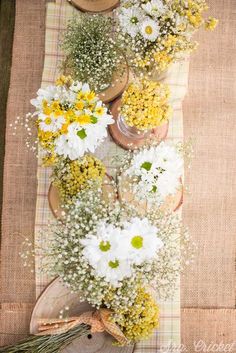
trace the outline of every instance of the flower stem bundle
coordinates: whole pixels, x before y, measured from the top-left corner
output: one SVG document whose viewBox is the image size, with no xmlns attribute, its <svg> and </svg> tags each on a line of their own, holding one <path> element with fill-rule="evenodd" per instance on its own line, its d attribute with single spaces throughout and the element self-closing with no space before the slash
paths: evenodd
<svg viewBox="0 0 236 353">
<path fill-rule="evenodd" d="M 0 353 L 58 353 L 64 348 L 75 340 L 83 336 L 90 334 L 90 328 L 86 325 L 82 324 L 64 333 L 59 334 L 55 335 L 32 335 L 24 341 L 18 343 L 18 344 L 0 348 Z"/>
</svg>

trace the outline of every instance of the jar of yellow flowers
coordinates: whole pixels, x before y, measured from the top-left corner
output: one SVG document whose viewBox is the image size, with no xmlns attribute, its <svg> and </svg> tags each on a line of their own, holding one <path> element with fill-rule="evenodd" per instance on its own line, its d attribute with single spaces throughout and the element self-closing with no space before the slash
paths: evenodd
<svg viewBox="0 0 236 353">
<path fill-rule="evenodd" d="M 151 81 L 144 79 L 130 83 L 120 99 L 114 103 L 111 109 L 113 116 L 116 121 L 109 129 L 112 136 L 116 142 L 124 148 L 133 149 L 142 145 L 152 140 L 153 139 L 162 141 L 166 137 L 168 130 L 168 122 L 172 114 L 172 110 L 170 104 L 169 105 L 170 92 L 168 85 L 158 82 Z"/>
</svg>

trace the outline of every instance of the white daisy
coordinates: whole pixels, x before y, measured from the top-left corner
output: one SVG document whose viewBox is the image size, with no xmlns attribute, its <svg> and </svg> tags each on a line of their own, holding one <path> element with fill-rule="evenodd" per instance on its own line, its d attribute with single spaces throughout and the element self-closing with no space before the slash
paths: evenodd
<svg viewBox="0 0 236 353">
<path fill-rule="evenodd" d="M 63 116 L 59 116 L 55 117 L 53 113 L 51 113 L 50 116 L 44 116 L 44 118 L 43 119 L 43 114 L 40 115 L 41 120 L 42 119 L 39 123 L 39 128 L 44 131 L 47 132 L 56 132 L 61 129 L 66 120 L 65 119 Z"/>
<path fill-rule="evenodd" d="M 159 35 L 159 27 L 157 23 L 153 20 L 149 19 L 147 19 L 143 21 L 141 25 L 141 33 L 144 39 L 146 39 L 150 41 L 155 41 Z"/>
<path fill-rule="evenodd" d="M 82 86 L 82 83 L 78 81 L 74 81 L 70 87 L 70 90 L 73 92 L 77 93 L 81 90 Z"/>
<path fill-rule="evenodd" d="M 44 100 L 48 100 L 46 101 L 51 102 L 58 93 L 58 87 L 56 86 L 50 85 L 52 86 L 49 86 L 44 89 L 42 89 L 42 88 L 37 91 L 37 98 L 33 99 L 30 100 L 30 103 L 34 106 L 35 106 L 37 110 L 40 110 L 42 107 L 42 101 Z"/>
<path fill-rule="evenodd" d="M 144 262 L 153 260 L 157 256 L 157 252 L 163 247 L 163 242 L 158 236 L 158 229 L 149 222 L 146 218 L 142 219 L 136 218 L 132 218 L 129 222 L 125 222 L 123 235 L 124 239 L 124 251 L 128 253 L 129 258 L 132 260 L 135 265 L 140 265 Z"/>
<path fill-rule="evenodd" d="M 144 19 L 144 12 L 139 8 L 135 6 L 128 8 L 122 8 L 122 9 L 118 17 L 123 32 L 127 33 L 133 38 L 138 34 L 140 26 L 141 21 Z"/>
<path fill-rule="evenodd" d="M 98 227 L 95 234 L 88 234 L 86 238 L 79 241 L 84 247 L 82 253 L 90 265 L 94 270 L 97 275 L 103 278 L 112 285 L 117 287 L 123 279 L 132 275 L 132 269 L 128 258 L 124 258 L 124 254 L 122 240 L 122 233 L 123 231 L 119 228 L 113 226 L 113 225 L 102 222 Z"/>
<path fill-rule="evenodd" d="M 162 203 L 168 195 L 174 194 L 180 186 L 180 179 L 183 172 L 183 159 L 174 145 L 163 142 L 157 146 L 141 151 L 134 156 L 130 166 L 124 174 L 134 178 L 133 188 L 136 199 L 144 199 L 151 203 L 153 202 Z"/>
<path fill-rule="evenodd" d="M 151 16 L 156 17 L 163 15 L 166 12 L 167 8 L 164 4 L 162 0 L 151 0 L 151 1 L 147 3 L 142 5 L 142 7 L 147 14 Z"/>
<path fill-rule="evenodd" d="M 107 224 L 103 222 L 98 225 L 98 226 L 95 234 L 88 234 L 85 239 L 81 239 L 80 242 L 84 247 L 83 252 L 82 252 L 85 257 L 88 261 L 90 265 L 96 268 L 99 261 L 101 261 L 105 259 L 109 259 L 115 257 L 112 255 L 116 254 L 116 257 L 120 258 L 118 254 L 122 252 L 121 245 L 122 247 L 121 240 L 121 229 L 115 227 L 111 224 Z"/>
<path fill-rule="evenodd" d="M 110 256 L 100 260 L 97 264 L 95 271 L 98 276 L 102 277 L 108 282 L 115 287 L 119 287 L 121 285 L 121 281 L 132 276 L 133 272 L 133 271 L 128 260 L 125 260 L 119 259 L 114 256 Z"/>
</svg>

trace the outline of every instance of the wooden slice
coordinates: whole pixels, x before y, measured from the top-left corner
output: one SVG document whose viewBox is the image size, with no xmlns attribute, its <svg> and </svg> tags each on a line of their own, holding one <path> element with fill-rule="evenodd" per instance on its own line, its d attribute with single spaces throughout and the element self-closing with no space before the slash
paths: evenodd
<svg viewBox="0 0 236 353">
<path fill-rule="evenodd" d="M 124 70 L 122 75 L 121 75 L 117 72 L 114 74 L 112 82 L 110 86 L 106 89 L 98 94 L 99 97 L 105 104 L 110 102 L 114 100 L 121 95 L 124 91 L 128 83 L 129 79 L 129 69 L 127 64 L 125 61 L 125 67 L 120 70 Z"/>
<path fill-rule="evenodd" d="M 102 102 L 106 104 L 114 100 L 122 94 L 126 87 L 128 83 L 129 79 L 129 68 L 126 60 L 125 57 L 122 66 L 114 73 L 111 84 L 109 85 L 110 86 L 99 93 L 98 92 L 98 96 Z M 63 69 L 63 74 L 66 75 L 71 75 L 73 79 L 73 71 L 69 66 L 68 61 L 69 63 L 69 61 L 68 57 L 65 61 Z"/>
<path fill-rule="evenodd" d="M 57 278 L 48 285 L 37 301 L 32 313 L 30 324 L 30 333 L 35 335 L 38 331 L 38 320 L 41 319 L 59 318 L 59 314 L 61 310 L 65 309 L 65 307 L 69 307 L 69 311 L 66 311 L 68 317 L 77 316 L 85 312 L 95 310 L 88 303 L 79 301 L 78 293 L 71 293 L 69 289 L 64 286 L 61 281 Z M 98 333 L 85 336 L 75 340 L 59 353 L 130 353 L 133 352 L 134 346 L 122 347 L 123 348 L 113 346 L 114 340 L 112 336 L 104 332 L 105 333 Z"/>
<path fill-rule="evenodd" d="M 101 12 L 107 12 L 112 10 L 119 5 L 119 0 L 67 0 L 70 2 L 76 7 L 80 10 L 86 12 L 94 12 L 92 13 Z"/>
<path fill-rule="evenodd" d="M 140 214 L 140 215 L 144 215 L 146 210 L 147 210 L 147 201 L 143 200 L 138 200 L 135 196 L 132 190 L 132 180 L 128 177 L 123 174 L 122 174 L 119 179 L 119 183 L 118 190 L 119 198 L 124 202 L 126 202 L 133 205 L 137 209 Z M 162 210 L 160 211 L 166 212 L 170 212 L 177 211 L 180 206 L 182 205 L 183 199 L 183 186 L 182 181 L 181 179 L 181 184 L 179 189 L 177 190 L 175 194 L 167 196 L 164 202 L 161 206 L 156 205 L 152 205 L 152 208 Z"/>
<path fill-rule="evenodd" d="M 115 121 L 115 123 L 111 125 L 109 125 L 109 130 L 110 134 L 115 142 L 120 146 L 125 149 L 129 150 L 133 150 L 141 147 L 149 142 L 156 141 L 160 142 L 165 139 L 168 133 L 169 122 L 168 124 L 168 122 L 159 127 L 153 129 L 148 138 L 138 139 L 130 138 L 124 135 L 120 130 L 117 124 L 117 120 L 119 116 L 120 112 L 121 99 L 119 98 L 112 104 L 111 111 L 111 112 Z"/>
<path fill-rule="evenodd" d="M 49 188 L 48 195 L 48 199 L 50 208 L 55 218 L 62 219 L 63 217 L 63 210 L 59 192 L 57 188 L 51 183 Z M 117 196 L 116 193 L 114 186 L 112 182 L 112 177 L 107 174 L 106 174 L 102 185 L 103 199 L 108 201 L 110 198 L 109 199 L 109 194 L 115 195 L 113 196 L 115 200 Z"/>
</svg>

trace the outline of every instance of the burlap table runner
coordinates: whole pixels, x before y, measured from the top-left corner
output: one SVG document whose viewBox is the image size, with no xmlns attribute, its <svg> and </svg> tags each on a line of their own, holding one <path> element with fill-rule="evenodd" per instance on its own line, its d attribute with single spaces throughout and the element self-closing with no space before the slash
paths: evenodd
<svg viewBox="0 0 236 353">
<path fill-rule="evenodd" d="M 63 54 L 60 49 L 59 43 L 61 35 L 66 26 L 68 20 L 79 12 L 64 0 L 59 0 L 54 3 L 47 3 L 46 27 L 45 48 L 45 57 L 42 83 L 42 87 L 53 84 L 59 73 L 60 64 L 63 57 Z M 160 327 L 154 336 L 148 340 L 137 344 L 135 348 L 135 353 L 148 352 L 157 352 L 158 349 L 168 347 L 171 342 L 176 345 L 180 343 L 180 304 L 179 291 L 178 289 L 173 299 L 168 301 L 159 301 L 161 314 Z M 181 141 L 183 137 L 183 125 L 182 102 L 187 89 L 188 77 L 188 59 L 187 61 L 173 65 L 165 81 L 169 83 L 172 91 L 172 101 L 174 108 L 174 115 L 169 127 L 168 139 L 177 141 Z M 38 165 L 38 183 L 36 213 L 35 228 L 35 241 L 39 243 L 44 243 L 48 240 L 42 237 L 40 231 L 47 226 L 49 220 L 53 217 L 49 209 L 47 196 L 50 182 L 49 177 L 51 172 L 49 168 L 44 168 Z M 104 144 L 96 150 L 96 155 L 103 160 L 110 174 L 114 176 L 115 170 L 110 167 L 111 158 L 115 155 L 122 153 L 122 149 L 115 144 L 109 136 L 108 136 Z M 41 261 L 38 256 L 36 259 L 36 294 L 39 295 L 51 279 L 40 271 L 41 267 Z"/>
</svg>

